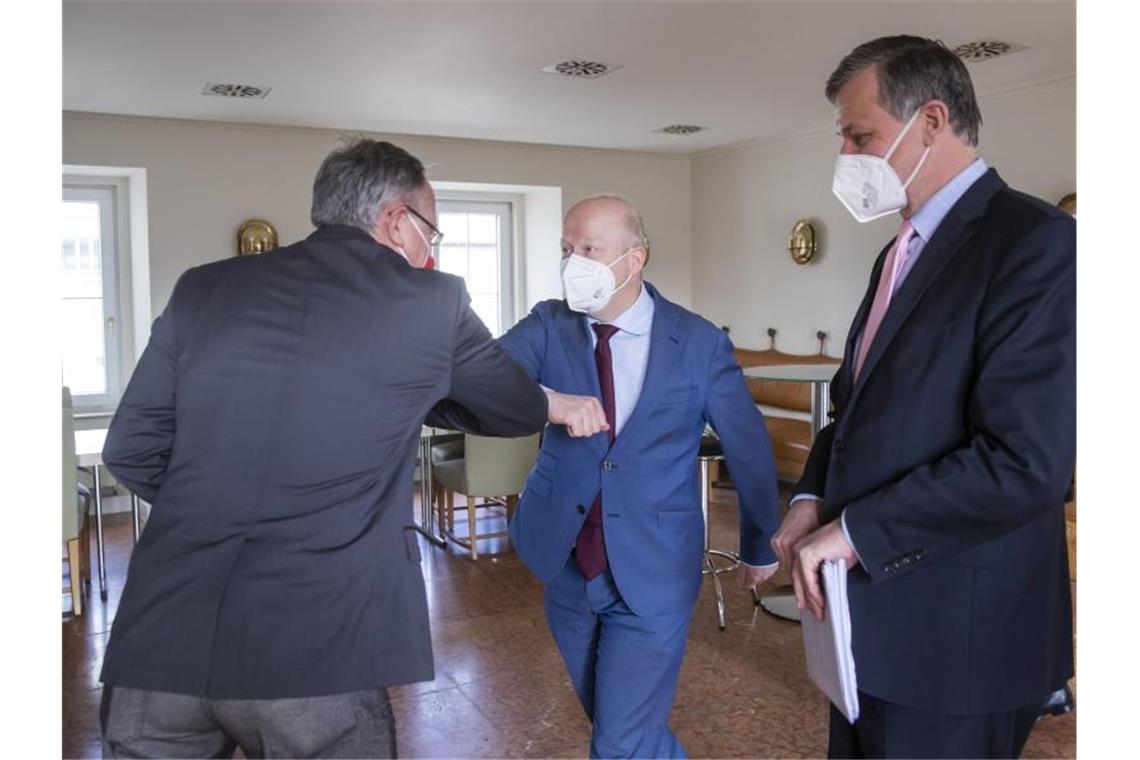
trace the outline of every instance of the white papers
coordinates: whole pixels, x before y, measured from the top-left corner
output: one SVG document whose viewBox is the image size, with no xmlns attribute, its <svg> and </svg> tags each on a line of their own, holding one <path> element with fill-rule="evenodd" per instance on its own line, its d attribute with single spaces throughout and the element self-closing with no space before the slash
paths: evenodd
<svg viewBox="0 0 1140 760">
<path fill-rule="evenodd" d="M 847 594 L 848 569 L 844 560 L 829 560 L 821 566 L 820 572 L 825 598 L 825 619 L 821 623 L 808 611 L 803 611 L 801 618 L 808 673 L 812 680 L 852 724 L 858 719 L 859 709 L 855 669 L 851 646 L 851 625 Z"/>
</svg>

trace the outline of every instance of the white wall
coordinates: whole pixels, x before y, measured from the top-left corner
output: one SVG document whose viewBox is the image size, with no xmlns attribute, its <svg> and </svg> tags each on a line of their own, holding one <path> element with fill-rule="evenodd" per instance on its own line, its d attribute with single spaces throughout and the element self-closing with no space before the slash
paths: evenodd
<svg viewBox="0 0 1140 760">
<path fill-rule="evenodd" d="M 899 222 L 897 214 L 863 225 L 854 221 L 831 193 L 832 172 L 840 141 L 831 128 L 811 134 L 711 153 L 692 159 L 693 308 L 718 324 L 729 325 L 735 345 L 751 348 L 767 348 L 767 327 L 778 329 L 777 347 L 792 353 L 808 353 L 817 349 L 816 330 L 829 332 L 827 353 L 838 355 L 868 281 L 874 258 L 895 233 Z M 1076 189 L 1075 78 L 1070 78 L 979 99 L 983 117 L 979 153 L 1011 186 L 1053 202 Z M 808 266 L 795 265 L 786 249 L 787 237 L 796 218 L 811 218 L 820 236 L 821 253 Z"/>
<path fill-rule="evenodd" d="M 312 180 L 321 161 L 338 143 L 337 131 L 142 118 L 65 112 L 63 119 L 63 163 L 146 168 L 148 183 L 151 302 L 155 315 L 161 311 L 179 274 L 191 266 L 233 255 L 236 230 L 243 219 L 265 217 L 277 227 L 282 244 L 298 241 L 310 233 L 309 211 Z M 564 206 L 590 193 L 611 192 L 627 196 L 642 210 L 653 245 L 653 257 L 648 276 L 671 299 L 688 306 L 691 302 L 690 160 L 683 157 L 604 150 L 405 136 L 371 135 L 398 144 L 426 162 L 431 180 L 560 187 Z M 529 290 L 546 294 L 559 291 L 558 282 L 528 282 Z M 557 278 L 558 238 L 554 236 L 547 243 L 553 265 L 546 273 Z M 529 240 L 529 257 L 539 242 Z"/>
<path fill-rule="evenodd" d="M 829 193 L 838 140 L 830 128 L 811 134 L 715 152 L 693 158 L 601 150 L 405 136 L 387 136 L 424 160 L 434 181 L 561 187 L 563 207 L 590 193 L 613 192 L 629 196 L 643 211 L 654 249 L 648 277 L 671 298 L 730 328 L 739 347 L 766 348 L 768 326 L 779 330 L 778 347 L 791 352 L 813 352 L 817 329 L 829 332 L 828 353 L 838 354 L 868 279 L 873 260 L 898 225 L 893 217 L 859 226 Z M 245 218 L 261 215 L 275 223 L 285 244 L 307 235 L 311 180 L 321 160 L 338 142 L 333 131 L 66 113 L 63 120 L 63 163 L 147 168 L 152 308 L 158 314 L 179 274 L 190 266 L 231 255 L 236 227 Z M 1075 134 L 1075 77 L 982 98 L 981 154 L 1014 187 L 1054 202 L 1076 187 Z M 816 222 L 822 253 L 807 267 L 795 266 L 785 248 L 792 222 L 804 215 Z M 539 276 L 527 268 L 525 301 L 558 292 L 555 265 Z M 528 260 L 543 241 L 527 239 Z M 549 254 L 556 262 L 558 241 L 550 239 Z"/>
</svg>

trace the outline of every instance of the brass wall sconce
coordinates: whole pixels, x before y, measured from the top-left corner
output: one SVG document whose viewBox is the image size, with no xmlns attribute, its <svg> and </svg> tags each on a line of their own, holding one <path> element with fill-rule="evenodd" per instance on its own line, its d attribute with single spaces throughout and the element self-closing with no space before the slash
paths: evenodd
<svg viewBox="0 0 1140 760">
<path fill-rule="evenodd" d="M 272 224 L 262 219 L 249 219 L 240 226 L 237 233 L 237 255 L 250 255 L 263 253 L 275 249 L 278 245 L 278 235 Z"/>
<path fill-rule="evenodd" d="M 1057 207 L 1074 217 L 1076 216 L 1077 195 L 1075 191 L 1065 196 L 1058 202 Z"/>
<path fill-rule="evenodd" d="M 804 265 L 811 261 L 814 256 L 818 251 L 818 245 L 814 228 L 806 219 L 800 219 L 795 222 L 790 235 L 787 248 L 792 258 L 797 264 Z"/>
</svg>

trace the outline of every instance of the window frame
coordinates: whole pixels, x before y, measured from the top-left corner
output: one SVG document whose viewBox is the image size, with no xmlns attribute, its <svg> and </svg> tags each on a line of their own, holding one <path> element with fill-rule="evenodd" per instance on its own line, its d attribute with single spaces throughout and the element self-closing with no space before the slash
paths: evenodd
<svg viewBox="0 0 1140 760">
<path fill-rule="evenodd" d="M 120 185 L 114 181 L 77 181 L 65 180 L 63 184 L 62 202 L 96 202 L 99 206 L 101 245 L 101 267 L 106 390 L 102 393 L 80 393 L 73 390 L 73 403 L 77 413 L 98 413 L 113 412 L 120 401 L 125 384 L 125 359 L 128 348 L 130 310 L 129 305 L 128 290 L 123 287 L 125 276 L 121 248 L 124 210 Z M 62 272 L 62 249 L 59 264 Z"/>
<path fill-rule="evenodd" d="M 446 213 L 494 213 L 498 215 L 500 243 L 498 269 L 499 298 L 498 302 L 499 330 L 493 337 L 499 337 L 512 327 L 517 320 L 515 305 L 518 297 L 516 290 L 517 249 L 515 220 L 516 204 L 510 199 L 500 197 L 470 198 L 438 197 L 437 202 L 437 218 Z M 444 245 L 448 242 L 445 236 Z"/>
</svg>

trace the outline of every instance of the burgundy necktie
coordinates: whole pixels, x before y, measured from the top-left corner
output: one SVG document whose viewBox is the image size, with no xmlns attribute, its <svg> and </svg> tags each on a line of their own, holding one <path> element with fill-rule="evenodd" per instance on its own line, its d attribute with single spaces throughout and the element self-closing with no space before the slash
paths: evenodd
<svg viewBox="0 0 1140 760">
<path fill-rule="evenodd" d="M 575 546 L 576 563 L 586 580 L 590 580 L 604 572 L 607 566 L 602 526 L 602 515 L 601 492 L 599 491 L 593 502 L 578 536 Z M 615 405 L 612 356 L 609 340 L 619 329 L 611 324 L 595 323 L 593 327 L 597 337 L 595 357 L 604 410 L 609 427 L 608 440 L 612 444 L 616 434 Z"/>
</svg>

